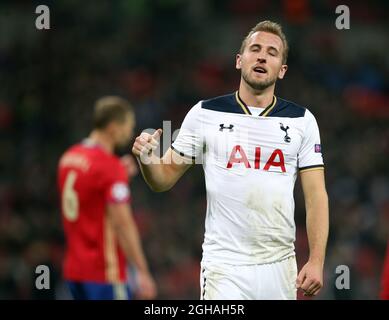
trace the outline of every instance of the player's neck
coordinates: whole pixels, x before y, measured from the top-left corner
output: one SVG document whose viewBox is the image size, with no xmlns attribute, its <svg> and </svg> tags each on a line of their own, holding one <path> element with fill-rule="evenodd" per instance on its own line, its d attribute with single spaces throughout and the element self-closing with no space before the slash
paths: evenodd
<svg viewBox="0 0 389 320">
<path fill-rule="evenodd" d="M 114 149 L 114 145 L 112 141 L 108 135 L 102 131 L 94 130 L 94 132 L 93 130 L 89 136 L 89 139 L 93 142 L 101 146 L 103 149 L 109 153 L 113 153 Z"/>
<path fill-rule="evenodd" d="M 241 82 L 239 88 L 239 96 L 248 106 L 264 108 L 268 107 L 272 102 L 273 101 L 274 91 L 275 86 L 273 85 L 263 90 L 256 90 L 250 87 L 242 81 Z"/>
</svg>

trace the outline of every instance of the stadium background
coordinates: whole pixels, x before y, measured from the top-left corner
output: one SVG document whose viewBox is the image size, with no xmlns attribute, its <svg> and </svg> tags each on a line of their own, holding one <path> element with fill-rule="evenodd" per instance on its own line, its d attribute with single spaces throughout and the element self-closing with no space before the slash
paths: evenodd
<svg viewBox="0 0 389 320">
<path fill-rule="evenodd" d="M 230 92 L 238 87 L 239 75 L 234 66 L 235 55 L 247 31 L 260 20 L 273 19 L 282 23 L 291 47 L 287 77 L 276 88 L 277 95 L 309 107 L 316 117 L 320 126 L 326 166 L 326 178 L 330 201 L 331 226 L 325 269 L 325 286 L 318 299 L 377 299 L 389 225 L 389 108 L 388 81 L 389 71 L 388 1 L 280 0 L 276 1 L 224 0 L 188 0 L 68 1 L 0 1 L 0 117 L 0 299 L 68 298 L 67 292 L 61 280 L 61 261 L 63 253 L 63 241 L 55 179 L 57 161 L 64 149 L 86 136 L 89 130 L 92 106 L 95 99 L 106 94 L 119 94 L 129 99 L 136 108 L 137 130 L 160 127 L 163 120 L 172 120 L 173 129 L 177 129 L 186 113 L 198 100 Z M 199 298 L 199 264 L 204 225 L 205 197 L 202 168 L 198 167 L 189 171 L 174 189 L 164 194 L 153 194 L 138 175 L 132 182 L 133 206 L 150 266 L 157 281 L 160 299 Z M 308 251 L 304 221 L 305 217 L 301 187 L 296 185 L 297 254 L 299 266 L 305 262 Z M 51 270 L 51 291 L 34 290 L 35 268 L 38 264 L 48 264 Z M 51 31 L 38 31 L 35 27 L 35 6 L 46 3 L 51 10 Z M 337 265 L 348 265 L 351 272 L 351 289 L 339 291 L 334 286 Z M 338 30 L 335 26 L 337 4 L 347 4 L 351 12 L 351 30 Z"/>
</svg>

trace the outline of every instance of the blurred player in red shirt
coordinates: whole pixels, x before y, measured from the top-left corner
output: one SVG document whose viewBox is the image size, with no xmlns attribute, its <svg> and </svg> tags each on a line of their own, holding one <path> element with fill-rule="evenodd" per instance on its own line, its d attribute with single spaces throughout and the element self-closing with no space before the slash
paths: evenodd
<svg viewBox="0 0 389 320">
<path fill-rule="evenodd" d="M 128 182 L 129 169 L 127 158 L 125 163 L 114 154 L 115 147 L 126 145 L 132 137 L 135 120 L 134 113 L 129 103 L 122 98 L 110 96 L 102 98 L 96 102 L 94 112 L 94 128 L 89 137 L 80 143 L 73 146 L 64 153 L 60 160 L 58 170 L 58 182 L 61 201 L 62 217 L 67 245 L 65 254 L 64 267 L 64 277 L 67 281 L 74 299 L 130 299 L 131 291 L 127 284 L 127 262 L 133 264 L 137 271 L 137 292 L 140 298 L 149 299 L 154 298 L 156 294 L 155 284 L 150 274 L 141 246 L 137 228 L 133 219 L 130 204 L 131 197 Z"/>
<path fill-rule="evenodd" d="M 381 288 L 380 298 L 383 300 L 389 300 L 389 241 L 388 244 L 387 249 L 382 276 L 382 280 L 381 284 L 382 290 Z"/>
</svg>

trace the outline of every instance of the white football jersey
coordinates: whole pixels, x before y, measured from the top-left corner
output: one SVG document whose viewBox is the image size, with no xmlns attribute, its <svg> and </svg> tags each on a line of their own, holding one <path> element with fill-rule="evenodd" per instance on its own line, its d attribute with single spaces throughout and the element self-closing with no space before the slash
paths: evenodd
<svg viewBox="0 0 389 320">
<path fill-rule="evenodd" d="M 171 148 L 184 157 L 190 157 L 196 163 L 202 163 L 206 182 L 207 208 L 203 249 L 203 262 L 217 262 L 240 265 L 272 263 L 294 255 L 295 227 L 293 190 L 298 171 L 324 169 L 318 125 L 310 110 L 274 96 L 272 104 L 263 110 L 259 116 L 252 115 L 247 106 L 240 98 L 238 92 L 199 102 L 187 114 L 177 137 Z"/>
</svg>

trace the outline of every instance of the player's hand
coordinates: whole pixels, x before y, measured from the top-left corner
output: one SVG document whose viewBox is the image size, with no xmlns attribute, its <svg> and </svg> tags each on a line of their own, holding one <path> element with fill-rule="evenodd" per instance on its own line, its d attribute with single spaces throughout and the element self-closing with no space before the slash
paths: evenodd
<svg viewBox="0 0 389 320">
<path fill-rule="evenodd" d="M 150 156 L 153 150 L 154 151 L 159 145 L 159 139 L 162 133 L 162 129 L 158 129 L 152 135 L 144 132 L 136 138 L 132 149 L 133 154 L 137 157 L 141 158 L 146 156 Z"/>
<path fill-rule="evenodd" d="M 156 297 L 157 291 L 155 283 L 151 275 L 147 272 L 142 271 L 138 271 L 137 274 L 137 294 L 140 299 L 153 299 Z"/>
<path fill-rule="evenodd" d="M 136 162 L 132 156 L 130 155 L 126 155 L 120 158 L 121 162 L 125 168 L 127 172 L 129 177 L 131 178 L 137 175 L 139 171 Z"/>
<path fill-rule="evenodd" d="M 296 287 L 301 289 L 304 291 L 304 295 L 309 297 L 316 296 L 322 288 L 323 284 L 323 267 L 321 263 L 310 261 L 308 261 L 303 267 L 298 275 L 296 283 Z"/>
</svg>

